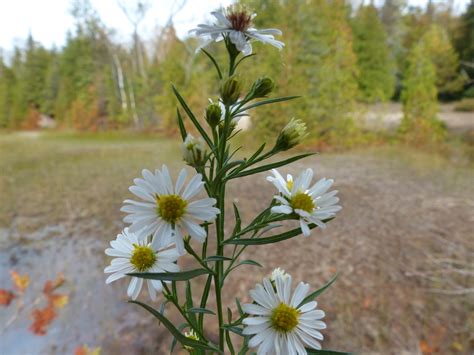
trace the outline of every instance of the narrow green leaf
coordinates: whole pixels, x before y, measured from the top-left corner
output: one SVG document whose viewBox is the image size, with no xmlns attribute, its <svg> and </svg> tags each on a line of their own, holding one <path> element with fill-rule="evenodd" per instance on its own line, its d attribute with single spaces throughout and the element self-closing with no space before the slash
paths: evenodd
<svg viewBox="0 0 474 355">
<path fill-rule="evenodd" d="M 225 244 L 252 245 L 261 245 L 274 243 L 282 241 L 293 237 L 298 235 L 302 233 L 300 228 L 295 228 L 295 229 L 279 234 L 270 237 L 260 238 L 256 238 L 234 239 L 223 242 Z M 317 226 L 314 224 L 308 224 L 309 228 L 312 229 Z"/>
<path fill-rule="evenodd" d="M 331 284 L 335 282 L 335 281 L 338 277 L 339 274 L 337 272 L 326 284 L 303 299 L 301 303 L 299 304 L 297 308 L 298 308 L 304 304 L 314 300 L 314 299 L 325 291 Z"/>
<path fill-rule="evenodd" d="M 233 345 L 232 342 L 229 331 L 227 330 L 225 330 L 225 336 L 226 342 L 228 346 L 231 355 L 235 354 L 235 350 Z"/>
<path fill-rule="evenodd" d="M 240 63 L 241 64 L 245 59 L 247 59 L 256 55 L 256 53 L 252 53 L 252 54 L 242 57 L 241 59 L 237 61 L 234 67 L 236 69 Z"/>
<path fill-rule="evenodd" d="M 196 118 L 187 104 L 174 85 L 172 83 L 172 89 L 175 95 L 183 108 L 192 122 L 208 145 L 211 149 L 215 149 L 214 148 L 213 144 L 207 133 Z"/>
<path fill-rule="evenodd" d="M 222 79 L 222 73 L 219 66 L 217 62 L 211 54 L 204 49 L 202 47 L 201 50 L 211 61 L 214 65 L 218 73 L 218 76 L 221 81 Z"/>
<path fill-rule="evenodd" d="M 126 275 L 147 279 L 157 280 L 164 281 L 185 281 L 209 273 L 206 269 L 197 269 L 193 270 L 180 272 L 153 273 L 130 273 Z"/>
<path fill-rule="evenodd" d="M 289 96 L 285 97 L 275 98 L 270 99 L 262 100 L 241 108 L 236 112 L 239 113 L 256 107 L 274 103 L 288 101 L 294 99 L 302 97 L 300 96 Z"/>
<path fill-rule="evenodd" d="M 177 343 L 177 340 L 174 336 L 173 339 L 170 350 L 170 354 L 172 354 Z M 181 332 L 189 326 L 187 323 L 183 323 L 178 326 L 178 330 Z"/>
<path fill-rule="evenodd" d="M 192 313 L 197 314 L 195 313 L 210 314 L 215 315 L 215 313 L 209 309 L 203 308 L 194 307 L 187 310 L 188 313 Z"/>
<path fill-rule="evenodd" d="M 211 256 L 204 259 L 202 260 L 206 262 L 224 261 L 228 261 L 232 260 L 231 258 L 223 256 L 219 256 L 215 255 L 217 256 Z"/>
<path fill-rule="evenodd" d="M 251 162 L 262 152 L 266 145 L 266 143 L 263 143 L 256 151 L 248 160 L 248 162 Z"/>
<path fill-rule="evenodd" d="M 232 234 L 233 236 L 241 231 L 241 220 L 240 213 L 236 204 L 234 202 L 233 205 L 235 220 L 235 224 Z"/>
<path fill-rule="evenodd" d="M 353 353 L 346 352 L 342 352 L 330 350 L 318 350 L 306 348 L 306 350 L 308 354 L 323 355 L 350 355 Z"/>
<path fill-rule="evenodd" d="M 235 300 L 237 308 L 239 312 L 239 313 L 241 317 L 244 313 L 245 314 L 241 306 L 241 304 L 238 298 L 235 299 Z"/>
<path fill-rule="evenodd" d="M 229 175 L 228 179 L 232 179 L 246 176 L 256 174 L 262 172 L 268 171 L 271 169 L 280 167 L 310 156 L 315 154 L 317 153 L 305 153 L 287 159 L 285 160 L 263 165 L 253 169 L 245 170 L 234 175 Z"/>
<path fill-rule="evenodd" d="M 241 336 L 243 336 L 243 332 L 242 334 L 243 329 L 236 326 L 234 326 L 224 325 L 223 328 L 228 330 L 232 332 Z"/>
<path fill-rule="evenodd" d="M 253 260 L 245 260 L 241 262 L 237 265 L 251 265 L 261 267 L 263 266 L 257 262 Z"/>
<path fill-rule="evenodd" d="M 189 311 L 191 308 L 192 310 L 194 306 L 193 303 L 191 287 L 191 283 L 188 279 L 186 282 L 186 292 L 185 290 L 186 298 L 186 309 L 189 313 L 191 313 L 189 319 L 192 324 L 193 328 L 197 328 L 197 318 L 194 312 L 190 312 Z"/>
<path fill-rule="evenodd" d="M 187 135 L 186 129 L 185 128 L 183 119 L 180 112 L 178 108 L 176 109 L 177 113 L 177 116 L 178 124 L 180 131 L 181 136 L 183 141 L 186 139 Z"/>
<path fill-rule="evenodd" d="M 132 300 L 128 302 L 139 305 L 145 309 L 152 314 L 161 321 L 161 322 L 168 330 L 177 340 L 179 342 L 184 345 L 199 349 L 216 351 L 220 352 L 219 350 L 205 343 L 188 338 L 181 333 L 167 318 L 162 315 L 157 311 L 151 307 L 139 301 L 132 301 Z"/>
</svg>

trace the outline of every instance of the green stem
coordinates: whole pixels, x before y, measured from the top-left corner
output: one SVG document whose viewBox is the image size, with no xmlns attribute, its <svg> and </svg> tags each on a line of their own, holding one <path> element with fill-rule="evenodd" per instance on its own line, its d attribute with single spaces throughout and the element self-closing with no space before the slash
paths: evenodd
<svg viewBox="0 0 474 355">
<path fill-rule="evenodd" d="M 222 305 L 221 290 L 223 278 L 223 260 L 218 260 L 215 264 L 215 268 L 214 281 L 216 300 L 218 317 L 219 327 L 219 346 L 220 350 L 224 351 L 225 345 L 225 335 L 223 327 L 224 322 Z M 224 247 L 222 243 L 224 239 L 224 225 L 225 211 L 224 213 L 225 205 L 225 183 L 221 182 L 218 196 L 218 207 L 220 211 L 219 217 L 217 223 L 217 246 L 216 255 L 220 256 L 224 256 Z"/>
</svg>

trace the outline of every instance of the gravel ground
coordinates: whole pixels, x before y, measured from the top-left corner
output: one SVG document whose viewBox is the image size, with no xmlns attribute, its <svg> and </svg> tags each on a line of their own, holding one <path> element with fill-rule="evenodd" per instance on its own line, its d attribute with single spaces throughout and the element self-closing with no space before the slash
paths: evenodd
<svg viewBox="0 0 474 355">
<path fill-rule="evenodd" d="M 473 262 L 474 258 L 474 177 L 472 166 L 459 166 L 435 156 L 393 147 L 341 153 L 322 154 L 291 166 L 287 171 L 294 173 L 304 167 L 315 168 L 317 176 L 333 177 L 344 209 L 325 231 L 315 230 L 309 238 L 299 237 L 274 245 L 247 248 L 241 258 L 258 260 L 264 267 L 242 266 L 227 280 L 224 301 L 233 307 L 233 298 L 248 300 L 247 292 L 276 266 L 286 269 L 297 280 L 304 280 L 316 288 L 325 283 L 335 272 L 339 272 L 338 281 L 317 300 L 327 314 L 324 346 L 333 349 L 378 354 L 471 354 L 474 350 Z M 15 306 L 0 309 L 0 340 L 3 354 L 69 354 L 79 345 L 100 346 L 105 354 L 137 354 L 166 353 L 171 339 L 151 316 L 126 302 L 124 281 L 106 287 L 102 271 L 108 260 L 103 254 L 108 242 L 121 228 L 120 201 L 129 196 L 126 188 L 142 166 L 152 168 L 160 161 L 171 161 L 169 142 L 93 143 L 88 142 L 72 143 L 66 141 L 36 142 L 31 150 L 31 142 L 15 143 L 16 150 L 12 150 L 12 141 L 0 141 L 2 174 L 0 184 L 2 200 L 0 234 L 0 288 L 10 288 L 8 271 L 13 269 L 31 276 L 31 290 L 39 293 L 45 280 L 63 272 L 67 280 L 64 290 L 71 300 L 43 337 L 34 336 L 27 331 L 30 322 L 26 313 L 15 318 Z M 236 201 L 246 222 L 272 199 L 273 189 L 261 174 L 231 185 L 229 189 L 229 204 Z M 228 230 L 233 227 L 232 214 L 228 208 Z M 62 158 L 74 155 L 74 171 L 70 174 L 72 162 Z M 54 165 L 52 169 L 43 169 L 45 160 Z M 164 152 L 161 157 L 150 157 L 151 152 Z M 55 188 L 61 191 L 60 197 L 55 197 Z M 25 303 L 32 302 L 32 296 L 26 296 Z M 40 194 L 47 190 L 51 199 Z M 192 264 L 187 259 L 182 266 Z"/>
</svg>

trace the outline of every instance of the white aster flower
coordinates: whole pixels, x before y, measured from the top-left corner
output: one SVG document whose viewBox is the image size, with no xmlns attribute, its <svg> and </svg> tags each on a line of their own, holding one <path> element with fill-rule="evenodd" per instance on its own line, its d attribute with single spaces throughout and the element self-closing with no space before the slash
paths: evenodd
<svg viewBox="0 0 474 355">
<path fill-rule="evenodd" d="M 190 30 L 198 36 L 210 38 L 210 41 L 218 41 L 223 39 L 223 36 L 227 36 L 236 47 L 240 51 L 245 55 L 250 55 L 252 51 L 251 39 L 267 44 L 269 44 L 279 49 L 284 48 L 284 43 L 275 39 L 273 35 L 282 35 L 281 31 L 277 29 L 266 29 L 258 30 L 253 27 L 252 19 L 257 15 L 249 13 L 243 6 L 236 5 L 230 6 L 226 9 L 222 8 L 211 13 L 217 20 L 214 25 L 200 24 L 197 29 Z"/>
<path fill-rule="evenodd" d="M 292 279 L 290 275 L 286 278 L 277 277 L 274 284 L 267 278 L 263 278 L 263 284 L 257 284 L 255 289 L 250 291 L 250 295 L 255 302 L 251 304 L 243 304 L 243 311 L 254 317 L 247 317 L 242 322 L 247 326 L 243 329 L 243 334 L 252 336 L 248 345 L 253 348 L 258 347 L 258 354 L 279 354 L 286 355 L 307 354 L 305 347 L 313 349 L 322 349 L 319 341 L 323 340 L 323 335 L 318 331 L 326 328 L 326 324 L 321 320 L 325 315 L 324 311 L 316 309 L 317 301 L 311 301 L 301 305 L 309 290 L 309 285 L 302 282 L 299 283 L 291 298 L 291 285 Z"/>
<path fill-rule="evenodd" d="M 123 221 L 130 224 L 130 231 L 153 236 L 152 243 L 153 248 L 163 247 L 175 242 L 180 255 L 184 254 L 184 246 L 183 237 L 187 234 L 201 243 L 206 239 L 206 231 L 199 223 L 199 221 L 213 221 L 220 210 L 214 207 L 216 200 L 212 198 L 207 198 L 191 201 L 190 200 L 201 192 L 204 184 L 201 174 L 195 174 L 184 188 L 187 173 L 185 168 L 181 170 L 174 187 L 167 167 L 163 165 L 162 170 L 156 169 L 154 174 L 145 168 L 142 172 L 143 178 L 134 178 L 134 185 L 128 189 L 143 201 L 125 200 L 121 211 L 129 213 Z"/>
<path fill-rule="evenodd" d="M 148 241 L 148 237 L 141 238 L 126 228 L 118 235 L 116 239 L 110 242 L 111 248 L 104 250 L 107 255 L 115 257 L 109 266 L 105 268 L 104 273 L 112 273 L 106 280 L 107 284 L 127 276 L 126 274 L 136 272 L 154 272 L 158 273 L 169 272 L 179 272 L 179 267 L 175 263 L 179 255 L 175 248 L 167 249 L 162 249 L 154 248 Z M 136 277 L 132 277 L 127 290 L 127 295 L 134 300 L 138 297 L 144 283 L 144 279 Z M 152 300 L 156 300 L 156 291 L 162 291 L 162 285 L 160 281 L 156 280 L 146 280 L 149 295 Z"/>
<path fill-rule="evenodd" d="M 277 170 L 272 169 L 273 176 L 268 176 L 267 180 L 273 183 L 280 193 L 280 194 L 273 197 L 281 204 L 271 208 L 272 213 L 295 214 L 299 215 L 300 226 L 304 236 L 310 236 L 310 231 L 308 224 L 313 223 L 322 228 L 326 227 L 324 220 L 335 216 L 336 212 L 340 211 L 342 207 L 338 205 L 339 199 L 336 195 L 338 190 L 327 192 L 335 180 L 323 178 L 321 179 L 311 187 L 310 186 L 313 175 L 313 169 L 305 169 L 294 182 L 292 175 L 287 175 L 286 181 Z"/>
</svg>

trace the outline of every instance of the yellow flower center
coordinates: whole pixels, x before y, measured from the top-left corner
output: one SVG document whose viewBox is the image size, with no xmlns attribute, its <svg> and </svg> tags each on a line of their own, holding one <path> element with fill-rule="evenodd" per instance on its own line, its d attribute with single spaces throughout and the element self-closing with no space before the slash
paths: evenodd
<svg viewBox="0 0 474 355">
<path fill-rule="evenodd" d="M 284 333 L 292 331 L 299 323 L 298 319 L 300 314 L 300 312 L 296 309 L 283 303 L 282 303 L 273 310 L 270 321 L 272 326 L 276 331 L 280 332 L 284 332 Z"/>
<path fill-rule="evenodd" d="M 134 249 L 132 255 L 130 259 L 130 263 L 135 266 L 136 269 L 140 272 L 146 271 L 148 269 L 153 266 L 156 260 L 156 255 L 154 251 L 148 246 L 141 246 L 133 243 Z"/>
<path fill-rule="evenodd" d="M 156 196 L 157 204 L 157 212 L 160 217 L 167 222 L 174 224 L 182 217 L 185 212 L 185 209 L 188 203 L 178 195 L 171 195 Z"/>
<path fill-rule="evenodd" d="M 311 197 L 307 194 L 302 192 L 298 192 L 291 198 L 290 203 L 290 204 L 293 209 L 299 209 L 307 212 L 310 213 L 313 211 L 316 206 Z"/>
</svg>

